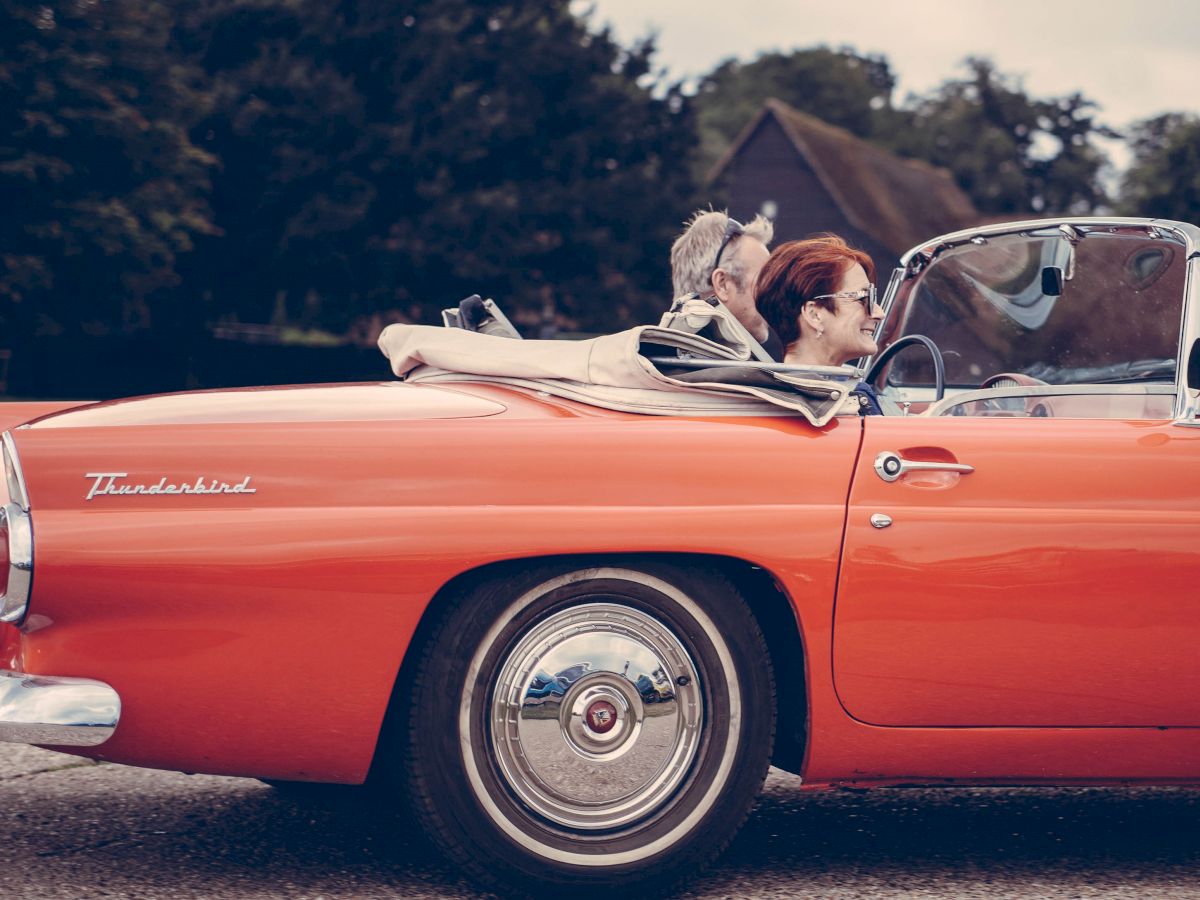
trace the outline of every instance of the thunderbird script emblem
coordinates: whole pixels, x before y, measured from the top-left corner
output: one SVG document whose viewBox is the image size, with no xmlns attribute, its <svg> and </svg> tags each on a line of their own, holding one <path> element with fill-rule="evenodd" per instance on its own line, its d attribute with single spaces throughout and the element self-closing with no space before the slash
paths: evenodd
<svg viewBox="0 0 1200 900">
<path fill-rule="evenodd" d="M 103 472 L 99 473 L 86 473 L 84 477 L 93 481 L 84 500 L 90 501 L 97 497 L 109 495 L 128 495 L 141 494 L 145 495 L 212 494 L 256 494 L 256 488 L 251 487 L 251 476 L 247 475 L 239 482 L 231 483 L 199 476 L 192 481 L 173 481 L 164 476 L 155 483 L 133 483 L 121 480 L 129 477 L 127 472 Z"/>
</svg>

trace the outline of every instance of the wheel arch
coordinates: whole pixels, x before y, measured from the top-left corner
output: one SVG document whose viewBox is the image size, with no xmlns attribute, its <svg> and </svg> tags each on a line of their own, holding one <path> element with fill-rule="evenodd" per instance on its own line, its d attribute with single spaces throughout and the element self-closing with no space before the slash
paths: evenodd
<svg viewBox="0 0 1200 900">
<path fill-rule="evenodd" d="M 396 699 L 407 695 L 407 686 L 423 646 L 435 635 L 439 624 L 459 597 L 464 596 L 481 583 L 532 567 L 546 568 L 548 576 L 552 571 L 605 566 L 631 566 L 648 563 L 684 568 L 705 567 L 724 576 L 733 584 L 758 622 L 769 651 L 776 684 L 776 733 L 772 765 L 797 774 L 801 771 L 806 745 L 808 722 L 808 699 L 807 656 L 801 627 L 794 606 L 778 579 L 770 571 L 740 558 L 709 554 L 632 552 L 533 556 L 484 563 L 455 575 L 436 592 L 425 609 L 402 660 L 387 712 L 390 717 Z"/>
</svg>

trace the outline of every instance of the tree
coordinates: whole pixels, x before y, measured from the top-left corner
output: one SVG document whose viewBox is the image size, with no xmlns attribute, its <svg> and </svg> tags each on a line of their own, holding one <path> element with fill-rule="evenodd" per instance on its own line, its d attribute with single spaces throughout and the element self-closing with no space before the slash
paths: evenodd
<svg viewBox="0 0 1200 900">
<path fill-rule="evenodd" d="M 174 310 L 163 302 L 178 285 L 177 259 L 192 248 L 196 236 L 213 232 L 206 201 L 212 158 L 191 143 L 186 127 L 199 115 L 203 101 L 190 71 L 166 54 L 169 19 L 166 5 L 158 0 L 48 0 L 38 4 L 0 0 L 0 186 L 8 213 L 0 224 L 0 324 L 14 345 L 36 333 L 82 328 L 95 333 L 133 330 L 153 323 L 161 312 L 168 324 Z"/>
<path fill-rule="evenodd" d="M 281 0 L 189 0 L 180 4 L 175 32 L 176 52 L 202 70 L 211 89 L 211 105 L 206 116 L 192 127 L 193 140 L 220 161 L 211 203 L 219 233 L 201 242 L 199 251 L 187 263 L 187 279 L 208 299 L 208 314 L 261 323 L 278 316 L 317 325 L 322 309 L 310 300 L 315 296 L 337 301 L 360 286 L 365 274 L 357 257 L 367 240 L 366 217 L 375 193 L 371 172 L 380 166 L 381 141 L 367 120 L 365 92 L 371 84 L 355 85 L 352 73 L 340 69 L 332 51 L 348 36 L 339 5 Z"/>
<path fill-rule="evenodd" d="M 492 295 L 520 318 L 594 329 L 615 327 L 652 318 L 665 302 L 669 242 L 693 195 L 688 166 L 693 141 L 689 105 L 676 86 L 657 84 L 651 74 L 652 43 L 622 49 L 606 31 L 592 32 L 566 1 L 509 0 L 486 5 L 461 0 L 224 0 L 220 5 L 195 1 L 182 18 L 178 43 L 212 78 L 217 96 L 212 115 L 193 134 L 223 162 L 212 205 L 225 236 L 205 251 L 214 302 L 261 320 L 282 300 L 290 315 L 341 328 L 356 315 L 387 309 L 415 321 L 435 322 L 437 310 L 474 291 Z"/>
<path fill-rule="evenodd" d="M 700 165 L 706 173 L 730 145 L 744 126 L 761 110 L 768 99 L 775 98 L 866 139 L 878 136 L 885 125 L 895 124 L 887 115 L 896 81 L 884 56 L 862 55 L 850 48 L 834 49 L 820 46 L 787 53 L 764 53 L 748 64 L 729 58 L 700 80 L 696 94 L 697 120 L 701 143 Z"/>
<path fill-rule="evenodd" d="M 979 210 L 990 213 L 1088 213 L 1108 201 L 1099 179 L 1108 158 L 1092 143 L 1096 136 L 1118 137 L 1114 131 L 1096 122 L 1092 113 L 1096 105 L 1078 93 L 1062 98 L 1037 99 L 1029 96 L 1019 82 L 998 72 L 989 60 L 970 57 L 966 62 L 968 78 L 948 81 L 927 96 L 910 98 L 905 107 L 911 115 L 906 127 L 892 130 L 885 142 L 892 150 L 948 168 Z"/>
<path fill-rule="evenodd" d="M 1125 174 L 1121 189 L 1121 210 L 1129 215 L 1162 217 L 1195 223 L 1200 222 L 1200 117 L 1181 113 L 1168 113 L 1133 125 L 1130 141 L 1134 156 L 1132 164 Z"/>
<path fill-rule="evenodd" d="M 1102 183 L 1102 175 L 1109 165 L 1107 155 L 1093 143 L 1093 137 L 1119 138 L 1120 134 L 1107 126 L 1097 122 L 1093 113 L 1097 105 L 1077 92 L 1064 97 L 1035 102 L 1039 114 L 1037 122 L 1040 134 L 1048 137 L 1054 152 L 1047 154 L 1030 153 L 1028 196 L 1033 209 L 1050 213 L 1091 214 L 1111 201 Z"/>
</svg>

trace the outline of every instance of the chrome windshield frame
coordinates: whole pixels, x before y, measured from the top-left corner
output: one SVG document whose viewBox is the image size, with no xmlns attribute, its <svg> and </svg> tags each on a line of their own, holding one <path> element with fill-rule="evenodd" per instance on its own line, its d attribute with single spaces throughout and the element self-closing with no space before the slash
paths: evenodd
<svg viewBox="0 0 1200 900">
<path fill-rule="evenodd" d="M 892 306 L 899 292 L 899 288 L 905 277 L 906 268 L 901 266 L 892 270 L 888 283 L 882 295 L 881 308 L 883 313 L 873 335 L 876 341 L 882 336 L 885 326 L 889 319 Z M 870 365 L 874 360 L 876 354 L 865 359 L 862 367 L 865 371 L 869 371 Z"/>
<path fill-rule="evenodd" d="M 1174 386 L 1164 383 L 1124 384 L 1017 385 L 1005 387 L 992 387 L 969 390 L 945 397 L 921 412 L 919 416 L 934 418 L 945 415 L 947 410 L 962 404 L 984 400 L 1020 399 L 1083 396 L 1158 396 L 1174 395 Z"/>
<path fill-rule="evenodd" d="M 1185 278 L 1185 305 L 1179 350 L 1177 378 L 1178 393 L 1175 411 L 1175 423 L 1192 427 L 1200 425 L 1200 388 L 1189 388 L 1187 381 L 1188 366 L 1193 347 L 1200 341 L 1200 250 L 1189 248 Z"/>
</svg>

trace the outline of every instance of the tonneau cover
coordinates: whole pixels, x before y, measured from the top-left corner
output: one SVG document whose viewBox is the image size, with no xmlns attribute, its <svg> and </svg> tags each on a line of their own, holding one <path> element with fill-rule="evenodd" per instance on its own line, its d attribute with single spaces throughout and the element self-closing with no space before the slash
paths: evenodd
<svg viewBox="0 0 1200 900">
<path fill-rule="evenodd" d="M 661 415 L 777 414 L 782 409 L 798 412 L 818 428 L 844 408 L 858 410 L 857 398 L 850 395 L 859 373 L 849 366 L 832 374 L 751 363 L 749 343 L 739 340 L 739 326 L 726 309 L 697 299 L 662 320 L 671 326 L 643 326 L 582 341 L 521 340 L 451 328 L 402 324 L 387 326 L 378 341 L 395 374 L 411 382 L 481 380 L 518 384 L 607 408 Z M 712 361 L 712 367 L 704 367 L 700 360 Z"/>
</svg>

